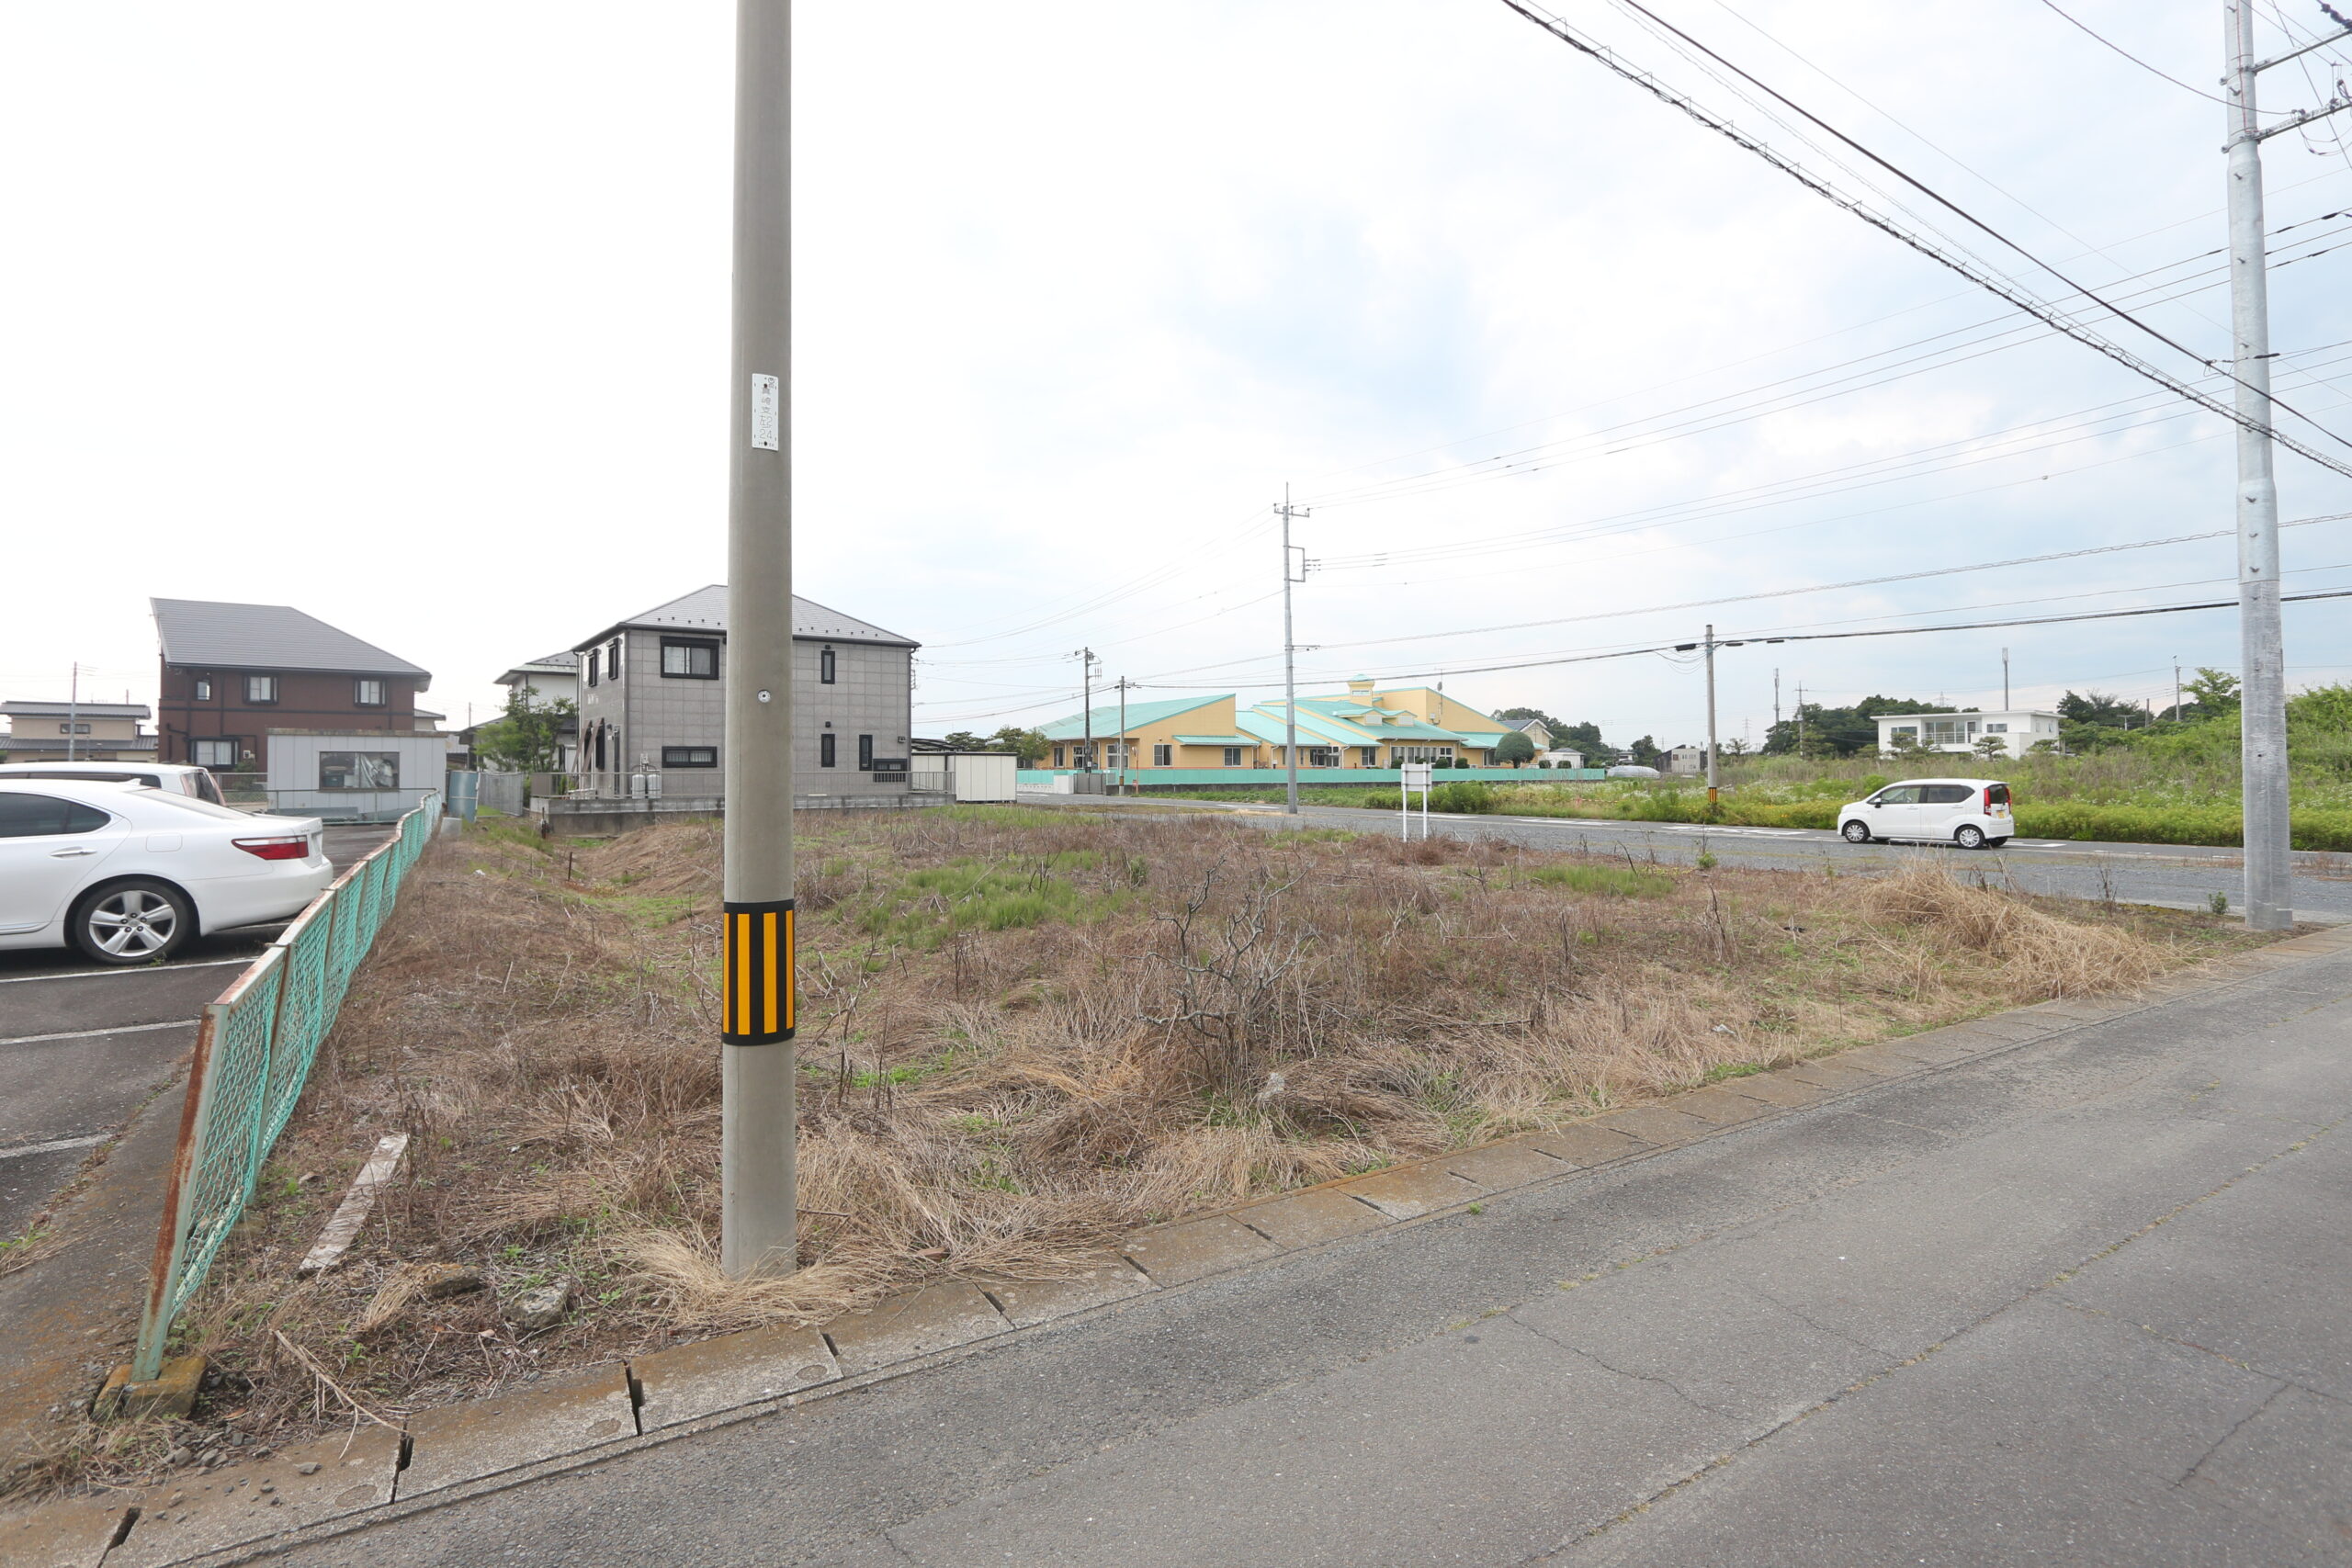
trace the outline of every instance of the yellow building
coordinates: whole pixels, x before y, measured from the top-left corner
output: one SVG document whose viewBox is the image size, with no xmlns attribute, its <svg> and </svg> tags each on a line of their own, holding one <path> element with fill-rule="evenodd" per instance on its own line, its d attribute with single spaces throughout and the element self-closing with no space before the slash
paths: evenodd
<svg viewBox="0 0 2352 1568">
<path fill-rule="evenodd" d="M 1238 709 L 1235 694 L 1126 705 L 1124 731 L 1119 706 L 1109 705 L 1041 727 L 1052 748 L 1047 766 L 1059 770 L 1254 769 L 1284 767 L 1287 716 L 1280 700 Z M 1299 767 L 1320 769 L 1390 769 L 1407 761 L 1489 764 L 1510 726 L 1428 686 L 1379 691 L 1371 680 L 1359 677 L 1343 694 L 1299 698 L 1296 723 Z"/>
</svg>

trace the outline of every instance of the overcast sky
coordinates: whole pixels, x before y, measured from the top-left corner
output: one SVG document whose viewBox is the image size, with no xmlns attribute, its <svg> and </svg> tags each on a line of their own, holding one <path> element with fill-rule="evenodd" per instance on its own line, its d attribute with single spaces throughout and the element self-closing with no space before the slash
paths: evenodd
<svg viewBox="0 0 2352 1568">
<path fill-rule="evenodd" d="M 2232 428 L 2026 319 L 1655 101 L 1491 0 L 1198 0 L 1178 6 L 804 0 L 797 9 L 797 574 L 801 592 L 921 640 L 920 732 L 1043 719 L 1074 709 L 1081 643 L 1151 696 L 1279 691 L 1280 565 L 1270 505 L 1291 484 L 1313 570 L 1297 593 L 1304 690 L 1363 671 L 1497 708 L 1522 703 L 1671 744 L 1704 733 L 1697 671 L 1661 656 L 1480 673 L 1473 667 L 1694 637 L 2037 615 L 2229 596 L 2234 551 L 2226 538 L 1859 588 L 1778 592 L 2231 527 Z M 152 595 L 291 604 L 435 671 L 428 705 L 458 721 L 496 703 L 498 671 L 722 575 L 731 6 L 561 5 L 11 6 L 0 11 L 0 185 L 12 238 L 0 255 L 0 501 L 6 517 L 0 697 L 62 696 L 73 660 L 96 695 L 153 699 Z M 2124 60 L 2037 2 L 1885 6 L 1658 0 L 1662 16 L 2203 358 L 2227 355 L 2222 260 L 2221 16 L 2210 0 L 2067 0 L 2081 21 L 2187 87 Z M 1996 705 L 2006 644 L 2020 705 L 2087 685 L 2169 702 L 2172 661 L 2236 668 L 2234 616 L 2209 614 L 1740 649 L 1721 658 L 1724 734 L 1761 739 L 1780 678 L 1833 703 L 1875 692 Z M 2283 397 L 2329 428 L 2352 431 L 2352 312 L 2336 244 L 2351 224 L 2352 162 L 2325 130 L 2267 143 L 2275 261 L 2273 332 Z M 1931 223 L 2046 299 L 2067 286 L 1905 186 L 1902 213 L 1600 0 L 1562 14 L 1916 229 Z M 2352 614 L 2326 602 L 2287 611 L 2294 682 L 2352 680 Z M 2352 523 L 2288 530 L 2289 591 L 2352 586 Z M 2352 511 L 2352 483 L 2287 456 L 2279 482 L 2287 519 Z M 2327 97 L 2334 65 L 2267 75 L 2266 103 L 2292 108 Z M 2099 329 L 2169 370 L 2226 382 L 2111 319 Z M 2314 0 L 2280 0 L 2265 40 L 2331 28 Z"/>
</svg>

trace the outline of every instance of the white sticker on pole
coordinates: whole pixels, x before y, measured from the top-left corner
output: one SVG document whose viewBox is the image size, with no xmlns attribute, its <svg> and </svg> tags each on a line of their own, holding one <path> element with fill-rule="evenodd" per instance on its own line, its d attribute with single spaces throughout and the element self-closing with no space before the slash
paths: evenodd
<svg viewBox="0 0 2352 1568">
<path fill-rule="evenodd" d="M 752 445 L 755 449 L 780 450 L 781 423 L 781 386 L 779 377 L 754 373 L 752 377 Z"/>
</svg>

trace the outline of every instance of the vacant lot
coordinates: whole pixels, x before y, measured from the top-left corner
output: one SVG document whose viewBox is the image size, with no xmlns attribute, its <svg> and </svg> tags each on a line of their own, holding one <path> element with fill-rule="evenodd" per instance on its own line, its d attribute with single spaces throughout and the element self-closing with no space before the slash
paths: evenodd
<svg viewBox="0 0 2352 1568">
<path fill-rule="evenodd" d="M 1133 1224 L 1355 1171 L 2042 997 L 2113 988 L 2248 939 L 2188 915 L 2038 903 L 1923 866 L 1881 881 L 1539 854 L 1506 843 L 1255 830 L 1214 819 L 981 807 L 894 815 L 806 814 L 800 822 L 805 1022 L 799 1053 L 804 1269 L 787 1280 L 731 1287 L 714 1271 L 718 1077 L 715 992 L 718 829 L 689 823 L 574 849 L 482 829 L 428 853 L 359 979 L 250 1219 L 187 1322 L 229 1378 L 198 1416 L 264 1436 L 362 1404 L 387 1417 L 525 1372 L 756 1320 L 814 1321 L 924 1276 L 1047 1276 Z M 376 1137 L 408 1131 L 414 1158 L 342 1270 L 298 1282 L 293 1267 Z M 502 1316 L 501 1301 L 559 1278 L 578 1287 L 561 1325 L 524 1334 Z M 489 1290 L 427 1298 L 418 1264 L 476 1265 Z"/>
</svg>

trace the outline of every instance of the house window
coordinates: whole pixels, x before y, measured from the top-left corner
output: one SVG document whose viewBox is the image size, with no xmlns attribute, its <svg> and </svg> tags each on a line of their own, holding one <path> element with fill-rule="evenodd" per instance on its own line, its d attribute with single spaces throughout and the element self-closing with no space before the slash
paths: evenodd
<svg viewBox="0 0 2352 1568">
<path fill-rule="evenodd" d="M 872 771 L 875 759 L 874 738 L 871 734 L 862 734 L 858 737 L 857 756 L 857 767 L 862 771 Z"/>
<path fill-rule="evenodd" d="M 2005 722 L 1987 722 L 1984 726 L 1985 732 L 1989 734 L 2007 734 L 2009 726 Z"/>
<path fill-rule="evenodd" d="M 1375 766 L 1377 760 L 1377 746 L 1364 746 L 1357 749 L 1359 753 L 1359 765 L 1367 768 Z"/>
<path fill-rule="evenodd" d="M 397 752 L 323 752 L 320 758 L 320 789 L 324 790 L 390 790 L 399 788 L 399 757 Z"/>
<path fill-rule="evenodd" d="M 1172 752 L 1172 745 L 1164 743 L 1152 746 L 1152 766 L 1164 768 L 1171 765 Z"/>
<path fill-rule="evenodd" d="M 383 706 L 386 703 L 386 682 L 379 679 L 359 679 L 355 681 L 355 705 L 361 706 Z"/>
<path fill-rule="evenodd" d="M 1242 747 L 1224 747 L 1222 750 L 1224 767 L 1238 767 L 1242 765 Z"/>
<path fill-rule="evenodd" d="M 716 641 L 664 637 L 661 643 L 662 674 L 664 678 L 717 679 L 718 674 L 718 645 Z"/>
<path fill-rule="evenodd" d="M 821 650 L 820 657 L 820 683 L 830 684 L 836 683 L 836 651 L 829 648 Z"/>
<path fill-rule="evenodd" d="M 622 639 L 616 636 L 606 644 L 606 671 L 612 679 L 618 680 L 622 672 Z"/>
<path fill-rule="evenodd" d="M 1339 753 L 1336 748 L 1314 747 L 1307 750 L 1307 766 L 1311 768 L 1334 768 L 1339 766 Z"/>
<path fill-rule="evenodd" d="M 837 766 L 837 736 L 830 731 L 820 735 L 820 767 L 831 768 Z"/>
<path fill-rule="evenodd" d="M 1061 769 L 1067 767 L 1067 748 L 1060 746 L 1056 746 L 1053 750 L 1053 768 Z"/>
<path fill-rule="evenodd" d="M 238 761 L 238 742 L 232 739 L 195 739 L 190 742 L 189 761 L 192 764 L 203 767 L 233 770 Z"/>
<path fill-rule="evenodd" d="M 586 663 L 586 684 L 593 689 L 599 684 L 602 649 L 591 649 L 588 654 Z"/>
<path fill-rule="evenodd" d="M 664 746 L 662 751 L 662 766 L 666 769 L 714 768 L 718 766 L 716 748 L 711 746 Z"/>
<path fill-rule="evenodd" d="M 270 705 L 278 701 L 278 684 L 277 677 L 269 675 L 253 675 L 247 677 L 245 682 L 247 703 L 251 705 Z"/>
<path fill-rule="evenodd" d="M 64 722 L 59 724 L 58 730 L 61 735 L 86 735 L 92 733 L 90 724 Z"/>
<path fill-rule="evenodd" d="M 199 678 L 194 682 L 194 700 L 199 702 L 208 702 L 211 700 L 212 693 L 210 680 Z"/>
</svg>

